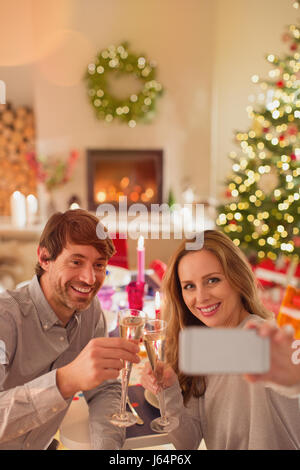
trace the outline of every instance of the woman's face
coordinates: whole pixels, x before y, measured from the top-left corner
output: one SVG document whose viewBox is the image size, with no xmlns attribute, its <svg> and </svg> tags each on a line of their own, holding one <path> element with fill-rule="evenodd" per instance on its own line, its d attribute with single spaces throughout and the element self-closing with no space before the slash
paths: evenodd
<svg viewBox="0 0 300 470">
<path fill-rule="evenodd" d="M 239 293 L 232 288 L 225 276 L 221 265 L 216 256 L 210 251 L 203 249 L 203 250 L 191 252 L 183 257 L 180 261 L 178 267 L 178 274 L 181 286 L 183 299 L 191 313 L 208 327 L 236 327 L 248 314 L 243 307 Z"/>
</svg>

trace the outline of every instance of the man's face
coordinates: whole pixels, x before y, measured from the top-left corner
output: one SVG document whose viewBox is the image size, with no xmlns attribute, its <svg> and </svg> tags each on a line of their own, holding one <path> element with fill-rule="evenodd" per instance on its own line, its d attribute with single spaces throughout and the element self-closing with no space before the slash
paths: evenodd
<svg viewBox="0 0 300 470">
<path fill-rule="evenodd" d="M 49 260 L 46 272 L 42 276 L 41 281 L 43 290 L 49 303 L 57 314 L 70 311 L 71 315 L 75 310 L 79 311 L 87 308 L 102 285 L 104 281 L 106 273 L 107 259 L 92 246 L 88 245 L 77 245 L 68 243 L 61 253 L 54 262 Z"/>
</svg>

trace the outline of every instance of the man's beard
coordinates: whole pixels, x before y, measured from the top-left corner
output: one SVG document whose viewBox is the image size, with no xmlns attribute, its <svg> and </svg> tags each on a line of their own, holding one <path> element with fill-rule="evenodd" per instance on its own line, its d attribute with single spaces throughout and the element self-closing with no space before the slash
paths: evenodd
<svg viewBox="0 0 300 470">
<path fill-rule="evenodd" d="M 87 298 L 79 298 L 75 299 L 71 298 L 69 293 L 72 289 L 72 282 L 68 282 L 62 287 L 59 285 L 56 286 L 57 300 L 67 308 L 74 311 L 79 311 L 86 310 L 89 306 L 97 293 L 101 286 L 99 282 L 93 286 L 91 292 Z M 76 294 L 74 290 L 72 291 Z"/>
</svg>

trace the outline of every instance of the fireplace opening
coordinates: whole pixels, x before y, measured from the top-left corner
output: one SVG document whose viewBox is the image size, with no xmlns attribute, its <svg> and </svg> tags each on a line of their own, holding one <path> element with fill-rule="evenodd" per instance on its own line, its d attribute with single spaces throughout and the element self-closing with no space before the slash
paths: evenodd
<svg viewBox="0 0 300 470">
<path fill-rule="evenodd" d="M 110 203 L 117 207 L 119 202 L 119 198 L 127 196 L 127 206 L 137 203 L 142 203 L 149 207 L 152 204 L 161 204 L 163 191 L 162 184 L 163 162 L 163 150 L 93 150 L 87 150 L 87 161 L 88 169 L 87 173 L 88 181 L 88 209 L 95 211 L 100 204 L 105 203 Z"/>
</svg>

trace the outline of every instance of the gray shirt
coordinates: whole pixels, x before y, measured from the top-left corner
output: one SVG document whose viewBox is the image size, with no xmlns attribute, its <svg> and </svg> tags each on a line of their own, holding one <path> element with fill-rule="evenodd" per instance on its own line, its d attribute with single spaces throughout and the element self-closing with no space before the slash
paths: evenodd
<svg viewBox="0 0 300 470">
<path fill-rule="evenodd" d="M 239 375 L 207 375 L 206 380 L 206 392 L 199 398 L 192 397 L 184 407 L 180 386 L 178 382 L 165 390 L 165 398 L 167 415 L 179 417 L 179 427 L 170 433 L 171 441 L 177 449 L 197 449 L 203 437 L 208 450 L 291 450 L 300 449 L 300 412 L 297 398 L 288 398 L 277 392 L 286 391 L 286 388 L 268 384 L 259 383 L 251 384 L 247 382 Z M 251 318 L 261 321 L 259 317 L 252 315 L 244 320 L 238 327 L 242 327 Z"/>
<path fill-rule="evenodd" d="M 56 371 L 76 358 L 80 352 L 92 338 L 107 336 L 106 323 L 97 296 L 86 310 L 74 314 L 65 328 L 46 300 L 36 275 L 28 286 L 0 294 L 0 449 L 43 449 L 48 446 L 64 418 L 72 399 L 64 400 L 56 384 Z M 83 393 L 89 406 L 91 443 L 94 449 L 121 449 L 125 439 L 125 431 L 117 428 L 108 422 L 107 415 L 119 410 L 121 390 L 119 381 L 106 381 L 95 389 Z"/>
</svg>

